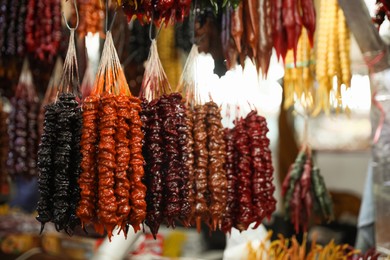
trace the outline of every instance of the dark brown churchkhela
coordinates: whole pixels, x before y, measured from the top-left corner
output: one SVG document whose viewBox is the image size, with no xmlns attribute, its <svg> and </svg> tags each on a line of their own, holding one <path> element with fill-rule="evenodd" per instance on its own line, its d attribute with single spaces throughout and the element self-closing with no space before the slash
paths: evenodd
<svg viewBox="0 0 390 260">
<path fill-rule="evenodd" d="M 226 212 L 224 213 L 221 230 L 226 233 L 230 233 L 233 226 L 241 231 L 246 230 L 250 224 L 255 223 L 255 227 L 261 224 L 265 217 L 270 218 L 275 209 L 276 201 L 273 195 L 275 188 L 273 184 L 273 171 L 271 151 L 269 147 L 270 142 L 266 135 L 268 131 L 267 124 L 265 118 L 257 114 L 257 111 L 252 111 L 244 118 L 238 118 L 234 121 L 235 127 L 232 129 L 225 129 L 226 155 L 226 160 L 225 167 L 228 186 Z"/>
<path fill-rule="evenodd" d="M 175 226 L 175 221 L 180 215 L 181 198 L 179 190 L 182 188 L 187 188 L 181 183 L 180 174 L 180 167 L 178 147 L 178 141 L 177 120 L 175 108 L 176 105 L 174 96 L 169 96 L 163 95 L 159 101 L 160 109 L 159 113 L 163 121 L 162 136 L 164 143 L 164 163 L 163 174 L 164 188 L 163 197 L 164 203 L 163 214 L 169 226 Z"/>
<path fill-rule="evenodd" d="M 39 171 L 38 180 L 38 188 L 40 193 L 40 197 L 37 208 L 38 213 L 37 220 L 42 223 L 41 231 L 42 233 L 45 223 L 46 223 L 51 221 L 53 216 L 53 198 L 52 196 L 55 191 L 53 183 L 54 177 L 53 173 L 54 171 L 54 161 L 52 157 L 52 154 L 56 146 L 56 111 L 57 103 L 52 103 L 46 106 L 43 132 L 41 139 L 41 143 L 39 147 L 38 154 L 38 167 Z"/>
<path fill-rule="evenodd" d="M 20 176 L 25 177 L 33 177 L 37 175 L 37 162 L 38 130 L 37 121 L 39 109 L 39 100 L 33 84 L 32 83 L 31 75 L 26 62 L 23 67 L 22 73 L 14 95 L 11 99 L 11 111 L 9 117 L 8 133 L 9 135 L 9 152 L 7 162 L 9 172 L 12 177 Z"/>
<path fill-rule="evenodd" d="M 194 146 L 195 168 L 194 173 L 195 179 L 194 177 L 195 203 L 195 211 L 194 218 L 198 231 L 200 231 L 201 221 L 203 221 L 208 224 L 210 219 L 210 214 L 208 206 L 208 182 L 207 178 L 208 164 L 208 158 L 209 158 L 207 146 L 207 136 L 205 120 L 207 112 L 206 107 L 201 105 L 197 105 L 194 109 L 194 129 L 193 127 Z"/>
<path fill-rule="evenodd" d="M 27 116 L 28 110 L 27 93 L 25 84 L 21 83 L 23 84 L 18 84 L 16 91 L 15 96 L 11 98 L 11 111 L 9 117 L 9 125 L 8 129 L 9 139 L 9 153 L 7 163 L 8 169 L 11 176 L 13 177 L 17 175 L 20 176 L 27 176 L 28 171 L 27 162 L 27 139 L 28 134 L 27 130 L 28 122 Z"/>
<path fill-rule="evenodd" d="M 180 122 L 178 129 L 179 138 L 178 140 L 181 169 L 180 173 L 180 177 L 184 186 L 180 189 L 181 205 L 181 211 L 180 218 L 186 227 L 190 226 L 191 220 L 194 210 L 194 204 L 193 175 L 194 170 L 193 166 L 194 164 L 193 147 L 194 141 L 193 143 L 192 130 L 193 126 L 191 114 L 191 110 L 186 108 L 184 102 L 178 102 L 182 100 L 180 95 L 176 95 L 177 97 L 177 105 L 176 103 L 178 121 Z"/>
<path fill-rule="evenodd" d="M 246 124 L 250 142 L 250 151 L 252 159 L 252 166 L 251 167 L 253 171 L 252 182 L 253 213 L 256 221 L 256 227 L 261 224 L 262 220 L 266 217 L 270 218 L 275 209 L 276 203 L 273 194 L 275 188 L 272 182 L 273 180 L 272 174 L 273 170 L 271 154 L 269 148 L 270 140 L 265 136 L 268 131 L 265 119 L 264 117 L 257 115 L 256 111 L 253 111 L 246 116 Z"/>
<path fill-rule="evenodd" d="M 148 104 L 145 100 L 143 106 L 143 113 L 142 117 L 145 125 L 145 133 L 144 156 L 147 163 L 145 169 L 145 179 L 148 187 L 146 199 L 147 203 L 147 213 L 145 223 L 150 229 L 153 235 L 156 236 L 160 225 L 163 220 L 162 208 L 163 198 L 163 177 L 162 173 L 163 163 L 163 141 L 161 137 L 162 126 L 162 122 L 158 112 L 158 100 L 154 100 Z"/>
<path fill-rule="evenodd" d="M 235 166 L 237 173 L 237 191 L 238 209 L 237 211 L 235 227 L 240 230 L 246 230 L 250 224 L 254 221 L 252 201 L 252 178 L 251 163 L 252 159 L 250 154 L 249 139 L 248 133 L 245 124 L 245 120 L 241 118 L 235 121 L 234 135 L 235 143 L 235 148 L 237 152 L 237 159 L 235 162 Z"/>
<path fill-rule="evenodd" d="M 79 223 L 79 219 L 76 215 L 76 207 L 78 202 L 79 192 L 77 181 L 79 177 L 81 156 L 79 149 L 82 119 L 81 111 L 75 98 L 74 94 L 66 93 L 61 93 L 57 102 L 47 105 L 45 114 L 44 129 L 38 153 L 38 161 L 39 175 L 38 182 L 40 195 L 40 199 L 38 203 L 38 214 L 37 218 L 42 224 L 42 231 L 45 223 L 51 221 L 54 223 L 57 230 L 63 230 L 70 234 Z"/>
<path fill-rule="evenodd" d="M 226 172 L 224 168 L 226 153 L 226 148 L 223 136 L 223 127 L 221 121 L 222 117 L 218 106 L 215 102 L 211 101 L 205 104 L 207 111 L 206 119 L 207 133 L 207 143 L 209 156 L 208 171 L 208 187 L 210 195 L 209 209 L 211 218 L 211 224 L 212 230 L 215 230 L 221 226 L 222 216 L 226 208 L 227 190 Z"/>
<path fill-rule="evenodd" d="M 225 233 L 229 233 L 234 226 L 234 222 L 235 218 L 237 205 L 236 194 L 237 193 L 236 188 L 237 178 L 235 170 L 235 163 L 236 157 L 234 138 L 234 130 L 225 128 L 224 133 L 224 138 L 226 146 L 226 158 L 225 167 L 227 182 L 227 201 L 226 208 L 222 223 L 221 230 Z"/>
<path fill-rule="evenodd" d="M 168 95 L 164 95 L 148 104 L 145 100 L 142 105 L 143 107 L 142 120 L 144 124 L 145 140 L 143 149 L 146 162 L 146 169 L 145 179 L 148 187 L 147 198 L 148 211 L 145 223 L 149 226 L 153 235 L 156 235 L 160 224 L 165 220 L 168 226 L 175 226 L 176 221 L 180 220 L 185 226 L 189 226 L 191 222 L 192 214 L 194 210 L 194 199 L 193 184 L 189 182 L 193 179 L 193 165 L 192 144 L 191 120 L 187 116 L 187 110 L 182 100 L 182 96 L 178 93 L 173 93 Z"/>
</svg>

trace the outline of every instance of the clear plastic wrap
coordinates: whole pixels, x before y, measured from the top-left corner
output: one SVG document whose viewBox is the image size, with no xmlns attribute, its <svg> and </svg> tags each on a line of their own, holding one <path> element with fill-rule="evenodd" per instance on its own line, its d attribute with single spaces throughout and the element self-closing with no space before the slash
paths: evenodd
<svg viewBox="0 0 390 260">
<path fill-rule="evenodd" d="M 377 250 L 386 254 L 390 254 L 390 227 L 388 224 L 388 220 L 390 217 L 390 135 L 390 115 L 386 112 L 390 110 L 390 69 L 371 75 L 371 82 L 373 97 L 373 104 L 371 112 L 371 118 L 373 133 L 373 143 L 372 152 L 374 184 L 373 190 L 376 209 L 375 216 L 375 220 L 376 240 Z"/>
</svg>

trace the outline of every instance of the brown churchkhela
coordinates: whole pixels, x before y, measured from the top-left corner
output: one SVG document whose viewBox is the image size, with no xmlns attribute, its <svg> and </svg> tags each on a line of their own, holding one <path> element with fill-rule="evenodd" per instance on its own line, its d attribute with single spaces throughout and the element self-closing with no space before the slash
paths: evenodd
<svg viewBox="0 0 390 260">
<path fill-rule="evenodd" d="M 145 223 L 150 229 L 153 235 L 156 235 L 163 220 L 162 209 L 163 200 L 162 199 L 163 194 L 162 168 L 163 142 L 161 138 L 162 125 L 162 121 L 158 113 L 158 100 L 154 100 L 149 103 L 145 99 L 142 104 L 143 111 L 141 117 L 144 124 L 144 133 L 145 137 L 144 141 L 143 154 L 146 160 L 145 173 L 145 180 L 148 187 L 146 196 L 147 206 L 147 213 Z"/>
<path fill-rule="evenodd" d="M 207 146 L 207 136 L 205 120 L 207 114 L 206 107 L 201 105 L 199 105 L 194 108 L 194 126 L 193 130 L 194 142 L 194 146 L 195 168 L 194 173 L 195 179 L 194 183 L 195 197 L 195 211 L 194 218 L 198 231 L 200 231 L 200 227 L 201 221 L 205 221 L 204 222 L 209 224 L 210 216 L 208 205 L 208 187 L 207 176 L 208 158 L 209 156 Z"/>
<path fill-rule="evenodd" d="M 211 101 L 205 104 L 207 110 L 206 119 L 207 143 L 209 156 L 208 169 L 208 187 L 210 195 L 209 208 L 211 219 L 211 227 L 213 231 L 220 227 L 222 220 L 222 216 L 226 208 L 227 188 L 226 172 L 224 168 L 226 153 L 226 148 L 223 136 L 223 127 L 221 121 L 222 118 L 217 104 Z"/>
<path fill-rule="evenodd" d="M 181 108 L 185 110 L 186 115 L 184 119 L 185 127 L 183 125 L 179 130 L 180 135 L 179 139 L 181 158 L 181 163 L 183 163 L 183 174 L 187 174 L 187 198 L 187 202 L 190 208 L 189 211 L 185 210 L 182 210 L 182 221 L 185 226 L 190 226 L 191 222 L 195 209 L 194 176 L 194 141 L 192 132 L 193 130 L 193 113 L 191 108 L 186 108 L 183 102 Z M 182 194 L 183 198 L 186 194 Z"/>
<path fill-rule="evenodd" d="M 227 180 L 227 200 L 226 209 L 223 218 L 221 229 L 224 233 L 230 233 L 231 229 L 234 225 L 234 221 L 236 213 L 237 202 L 236 197 L 236 188 L 237 178 L 235 170 L 235 160 L 237 159 L 237 155 L 235 151 L 234 142 L 234 130 L 225 128 L 224 133 L 224 138 L 226 146 L 226 160 L 224 168 L 225 168 Z"/>
<path fill-rule="evenodd" d="M 270 142 L 266 135 L 268 130 L 265 118 L 257 114 L 257 111 L 252 111 L 244 118 L 236 118 L 234 129 L 225 129 L 224 136 L 226 144 L 226 161 L 225 166 L 227 181 L 227 203 L 225 212 L 223 218 L 221 230 L 226 233 L 230 233 L 233 226 L 241 231 L 246 230 L 251 223 L 255 223 L 255 227 L 261 224 L 265 217 L 270 218 L 275 209 L 276 201 L 273 196 L 275 188 L 273 184 L 273 170 L 271 152 L 269 148 Z"/>
</svg>

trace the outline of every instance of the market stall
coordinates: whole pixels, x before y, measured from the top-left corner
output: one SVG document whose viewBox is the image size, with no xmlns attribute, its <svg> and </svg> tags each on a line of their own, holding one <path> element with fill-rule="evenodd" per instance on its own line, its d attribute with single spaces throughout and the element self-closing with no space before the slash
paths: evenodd
<svg viewBox="0 0 390 260">
<path fill-rule="evenodd" d="M 358 0 L 354 5 L 342 0 L 210 0 L 204 1 L 88 0 L 32 0 L 16 1 L 0 0 L 0 220 L 0 256 L 9 259 L 59 259 L 193 259 L 373 259 L 390 254 L 390 239 L 387 231 L 387 150 L 388 48 L 382 35 L 389 31 L 390 3 L 384 0 L 373 2 Z M 372 174 L 365 180 L 367 167 Z M 19 227 L 14 231 L 9 229 L 10 224 Z M 360 221 L 367 214 L 371 221 Z M 368 235 L 368 241 L 362 240 L 362 234 Z"/>
</svg>

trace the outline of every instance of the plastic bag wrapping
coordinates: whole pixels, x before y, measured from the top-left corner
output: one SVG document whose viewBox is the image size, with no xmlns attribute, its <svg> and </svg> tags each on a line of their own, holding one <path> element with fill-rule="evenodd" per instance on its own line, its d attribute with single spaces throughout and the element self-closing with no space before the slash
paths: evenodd
<svg viewBox="0 0 390 260">
<path fill-rule="evenodd" d="M 199 55 L 198 46 L 194 44 L 191 49 L 186 61 L 185 65 L 176 90 L 177 92 L 181 92 L 187 103 L 193 102 L 192 106 L 198 103 L 200 99 L 200 94 L 198 90 L 198 82 L 196 74 L 197 64 L 197 60 Z"/>
<path fill-rule="evenodd" d="M 150 101 L 154 100 L 164 94 L 168 93 L 171 89 L 168 79 L 160 61 L 158 53 L 157 44 L 155 38 L 152 42 L 150 51 L 148 59 L 146 62 L 144 75 L 142 85 L 140 92 L 140 96 Z"/>
<path fill-rule="evenodd" d="M 374 185 L 373 190 L 376 209 L 375 213 L 376 238 L 377 250 L 384 253 L 389 254 L 390 252 L 390 227 L 388 224 L 388 218 L 390 214 L 390 198 L 389 200 L 390 191 L 390 116 L 387 111 L 390 111 L 390 69 L 371 75 L 371 83 L 373 96 L 372 101 L 371 118 L 373 134 L 373 145 L 372 149 L 373 163 L 373 181 Z"/>
</svg>

